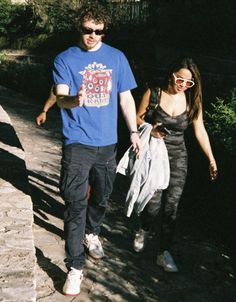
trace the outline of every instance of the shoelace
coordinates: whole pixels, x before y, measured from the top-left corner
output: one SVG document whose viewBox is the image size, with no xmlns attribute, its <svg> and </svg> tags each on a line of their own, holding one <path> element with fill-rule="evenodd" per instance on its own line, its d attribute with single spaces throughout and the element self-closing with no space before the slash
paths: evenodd
<svg viewBox="0 0 236 302">
<path fill-rule="evenodd" d="M 100 246 L 100 242 L 97 235 L 92 235 L 94 236 L 90 236 L 88 240 L 89 245 L 90 244 L 94 244 Z"/>
<path fill-rule="evenodd" d="M 81 273 L 76 271 L 72 269 L 69 273 L 68 275 L 69 279 L 71 279 L 75 277 L 80 277 L 78 278 L 82 279 L 83 275 L 82 271 Z"/>
</svg>

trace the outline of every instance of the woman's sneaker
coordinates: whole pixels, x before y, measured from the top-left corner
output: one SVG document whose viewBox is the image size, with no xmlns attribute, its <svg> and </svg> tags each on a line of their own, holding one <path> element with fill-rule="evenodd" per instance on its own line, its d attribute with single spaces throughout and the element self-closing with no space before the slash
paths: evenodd
<svg viewBox="0 0 236 302">
<path fill-rule="evenodd" d="M 75 296 L 79 295 L 80 291 L 80 288 L 83 277 L 83 272 L 84 271 L 73 268 L 71 268 L 67 275 L 67 278 L 63 287 L 63 294 L 67 296 Z"/>
<path fill-rule="evenodd" d="M 147 240 L 149 233 L 149 231 L 146 231 L 140 228 L 138 232 L 135 235 L 134 241 L 133 243 L 133 247 L 136 252 L 142 252 L 144 249 L 146 245 Z"/>
<path fill-rule="evenodd" d="M 104 257 L 104 253 L 101 242 L 100 241 L 97 235 L 95 235 L 91 233 L 92 234 L 86 234 L 85 237 L 84 243 L 87 248 L 89 256 L 96 260 L 99 260 Z"/>
<path fill-rule="evenodd" d="M 158 254 L 157 260 L 157 264 L 162 267 L 167 272 L 178 272 L 178 268 L 175 263 L 171 255 L 168 251 L 164 251 L 163 254 L 159 255 Z"/>
</svg>

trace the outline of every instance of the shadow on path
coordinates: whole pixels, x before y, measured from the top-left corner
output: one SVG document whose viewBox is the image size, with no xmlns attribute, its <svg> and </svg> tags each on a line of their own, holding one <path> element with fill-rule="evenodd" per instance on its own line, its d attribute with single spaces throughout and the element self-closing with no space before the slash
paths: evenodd
<svg viewBox="0 0 236 302">
<path fill-rule="evenodd" d="M 18 148 L 22 150 L 23 150 L 23 148 L 12 125 L 9 124 L 4 122 L 0 122 L 0 141 L 5 144 L 10 146 Z"/>
<path fill-rule="evenodd" d="M 51 259 L 48 258 L 44 256 L 43 252 L 38 248 L 36 248 L 36 255 L 38 264 L 47 274 L 49 278 L 53 281 L 55 289 L 59 292 L 61 293 L 65 278 L 66 278 L 66 273 L 62 270 L 56 265 L 52 263 Z"/>
<path fill-rule="evenodd" d="M 25 194 L 29 195 L 29 190 L 27 177 L 26 172 L 25 161 L 17 156 L 1 148 L 0 149 L 0 178 L 1 178 L 10 183 L 17 189 L 21 191 Z"/>
</svg>

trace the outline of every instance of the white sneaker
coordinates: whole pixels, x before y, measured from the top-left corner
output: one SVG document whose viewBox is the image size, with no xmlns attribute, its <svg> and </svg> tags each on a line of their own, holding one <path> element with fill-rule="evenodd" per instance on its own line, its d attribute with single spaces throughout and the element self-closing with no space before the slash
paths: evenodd
<svg viewBox="0 0 236 302">
<path fill-rule="evenodd" d="M 88 249 L 89 255 L 93 258 L 97 260 L 98 260 L 104 257 L 104 253 L 101 242 L 100 241 L 97 235 L 95 235 L 91 233 L 92 234 L 86 234 L 85 236 L 85 240 L 84 242 L 86 246 Z"/>
<path fill-rule="evenodd" d="M 159 255 L 157 258 L 157 264 L 162 267 L 167 272 L 178 272 L 178 268 L 175 263 L 171 255 L 168 251 L 164 251 L 163 254 Z"/>
<path fill-rule="evenodd" d="M 146 231 L 140 228 L 138 232 L 135 235 L 134 241 L 133 243 L 133 247 L 136 252 L 142 252 L 144 249 L 146 245 L 147 240 L 149 233 L 149 231 Z"/>
<path fill-rule="evenodd" d="M 67 278 L 63 287 L 63 294 L 69 296 L 75 296 L 79 295 L 80 291 L 80 287 L 83 277 L 83 272 L 84 271 L 73 268 L 71 268 L 67 275 Z"/>
</svg>

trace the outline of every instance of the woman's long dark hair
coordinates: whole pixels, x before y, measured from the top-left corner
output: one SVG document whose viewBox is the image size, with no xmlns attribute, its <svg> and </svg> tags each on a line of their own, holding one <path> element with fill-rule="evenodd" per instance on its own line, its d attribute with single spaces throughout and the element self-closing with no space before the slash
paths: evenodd
<svg viewBox="0 0 236 302">
<path fill-rule="evenodd" d="M 199 114 L 202 107 L 202 91 L 201 78 L 199 70 L 197 66 L 194 62 L 192 58 L 183 57 L 178 59 L 171 65 L 171 66 L 168 73 L 166 78 L 164 80 L 163 84 L 163 88 L 167 88 L 170 80 L 173 76 L 172 75 L 178 71 L 183 68 L 188 69 L 192 74 L 192 78 L 195 83 L 195 85 L 191 88 L 186 90 L 185 92 L 187 101 L 188 109 L 188 114 L 190 121 L 191 121 L 197 118 Z"/>
</svg>

